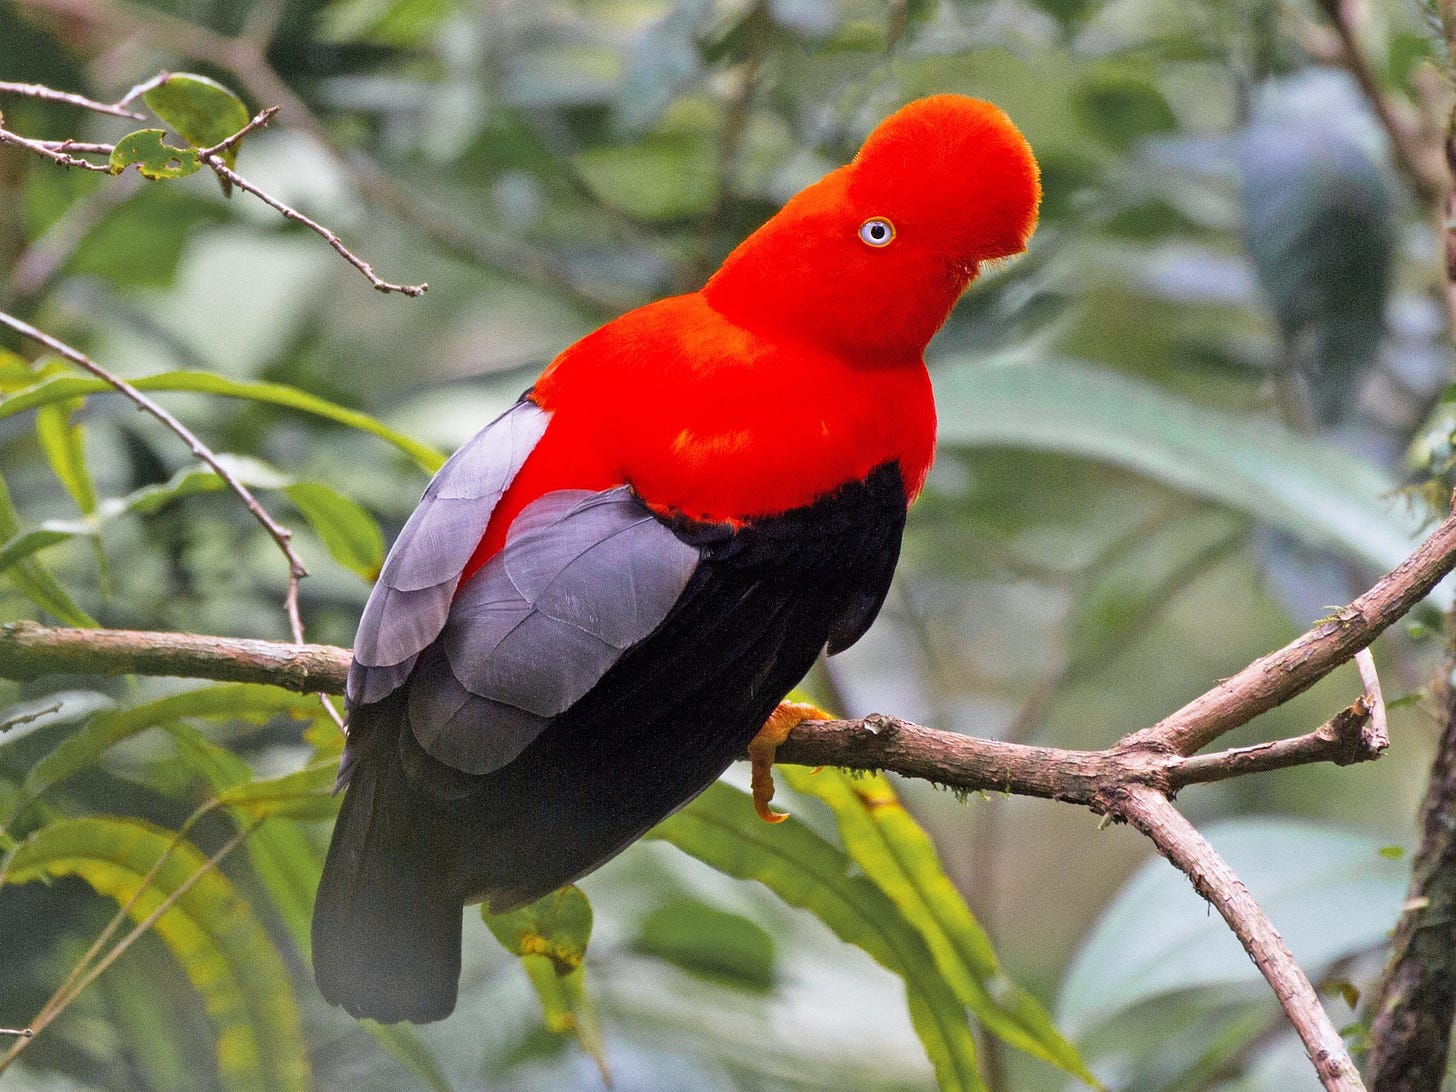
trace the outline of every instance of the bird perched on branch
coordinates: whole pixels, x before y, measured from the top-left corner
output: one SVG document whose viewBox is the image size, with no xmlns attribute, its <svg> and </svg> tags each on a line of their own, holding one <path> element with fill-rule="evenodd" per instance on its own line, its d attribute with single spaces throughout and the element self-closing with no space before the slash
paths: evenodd
<svg viewBox="0 0 1456 1092">
<path fill-rule="evenodd" d="M 338 781 L 347 786 L 313 913 L 313 960 L 321 993 L 356 1016 L 422 1022 L 446 1017 L 456 1004 L 463 903 L 483 899 L 495 912 L 521 906 L 594 869 L 707 787 L 747 747 L 754 757 L 754 805 L 768 819 L 773 749 L 814 708 L 779 704 L 823 649 L 837 653 L 861 637 L 881 607 L 898 556 L 908 503 L 921 491 L 934 452 L 935 412 L 923 351 L 983 262 L 1022 252 L 1035 223 L 1040 191 L 1037 165 L 1023 136 L 995 105 L 953 94 L 909 103 L 874 130 L 854 160 L 798 194 L 733 252 L 702 290 L 632 310 L 563 351 L 521 401 L 464 445 L 438 473 L 392 548 L 360 622 L 347 688 L 349 735 Z"/>
</svg>

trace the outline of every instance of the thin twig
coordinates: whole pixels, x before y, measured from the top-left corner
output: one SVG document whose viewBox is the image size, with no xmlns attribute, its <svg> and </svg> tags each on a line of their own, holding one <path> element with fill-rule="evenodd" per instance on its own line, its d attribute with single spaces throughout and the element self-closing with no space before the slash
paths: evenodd
<svg viewBox="0 0 1456 1092">
<path fill-rule="evenodd" d="M 261 200 L 287 219 L 300 223 L 320 236 L 343 258 L 361 272 L 373 287 L 380 292 L 392 292 L 411 297 L 421 296 L 428 288 L 428 284 L 407 285 L 388 282 L 378 277 L 370 264 L 353 253 L 334 232 L 270 195 L 243 178 L 230 168 L 216 155 L 208 155 L 202 159 L 216 174 Z"/>
<path fill-rule="evenodd" d="M 51 147 L 49 143 L 30 139 L 0 127 L 0 143 L 13 145 L 30 151 L 65 167 L 78 168 L 99 173 L 110 173 L 109 166 L 94 163 Z M 4 115 L 0 115 L 1 123 Z"/>
<path fill-rule="evenodd" d="M 170 910 L 229 854 L 258 828 L 264 820 L 260 819 L 241 829 L 160 902 L 157 907 L 116 943 L 92 968 L 71 984 L 68 991 L 64 984 L 32 1023 L 29 1035 L 17 1040 L 0 1059 L 1 1074 L 32 1040 L 34 1036 L 52 1022 L 93 982 L 119 958 L 166 913 Z M 169 855 L 173 847 L 169 847 L 124 907 L 122 913 L 131 907 Z"/>
<path fill-rule="evenodd" d="M 62 140 L 42 140 L 34 142 L 55 151 L 66 152 L 77 152 L 87 154 L 99 154 L 108 156 L 114 151 L 115 145 L 110 143 L 82 142 L 67 138 Z"/>
<path fill-rule="evenodd" d="M 198 158 L 205 161 L 212 156 L 221 154 L 234 147 L 249 134 L 263 127 L 282 109 L 278 106 L 271 106 L 262 110 L 242 128 L 215 145 L 197 151 Z"/>
<path fill-rule="evenodd" d="M 151 45 L 212 63 L 235 74 L 256 100 L 281 105 L 294 124 L 320 143 L 350 175 L 370 203 L 397 216 L 421 232 L 444 251 L 471 263 L 509 272 L 516 277 L 560 290 L 592 313 L 611 315 L 642 301 L 636 292 L 614 291 L 575 274 L 568 262 L 551 252 L 525 242 L 465 228 L 457 218 L 431 207 L 368 157 L 342 149 L 328 129 L 272 67 L 258 42 L 246 36 L 233 38 L 153 8 L 112 0 L 26 0 L 27 5 L 90 27 L 144 37 Z M 166 74 L 135 89 L 122 103 L 164 79 Z"/>
<path fill-rule="evenodd" d="M 35 1033 L 33 1029 L 29 1028 L 18 1029 L 0 1028 L 0 1035 L 7 1036 L 15 1036 L 25 1038 L 31 1038 Z"/>
<path fill-rule="evenodd" d="M 1226 862 L 1162 793 L 1148 787 L 1132 786 L 1116 792 L 1107 809 L 1125 819 L 1153 841 L 1161 854 L 1188 876 L 1197 891 L 1218 911 L 1275 991 L 1281 1005 L 1298 1034 L 1327 1092 L 1363 1092 L 1364 1086 L 1340 1036 L 1320 1002 L 1317 994 L 1268 917 Z"/>
<path fill-rule="evenodd" d="M 1151 727 L 1122 740 L 1126 744 L 1171 749 L 1181 754 L 1192 754 L 1221 735 L 1304 690 L 1352 657 L 1427 595 L 1456 564 L 1456 519 L 1446 518 L 1409 557 L 1362 595 L 1280 650 L 1259 659 Z"/>
<path fill-rule="evenodd" d="M 119 107 L 123 107 L 143 96 L 148 92 L 171 79 L 172 73 L 164 70 L 135 85 L 114 104 Z M 144 115 L 136 115 L 140 118 L 144 119 Z"/>
<path fill-rule="evenodd" d="M 1351 5 L 1341 0 L 1320 0 L 1320 4 L 1330 21 L 1340 44 L 1339 60 L 1356 82 L 1369 106 L 1386 134 L 1396 166 L 1406 178 L 1423 205 L 1432 205 L 1442 197 L 1446 184 L 1438 161 L 1424 144 L 1417 127 L 1400 115 L 1391 100 L 1380 86 L 1364 55 L 1350 17 Z"/>
<path fill-rule="evenodd" d="M 195 456 L 213 470 L 223 482 L 243 503 L 284 555 L 289 569 L 288 611 L 297 643 L 304 641 L 302 627 L 297 618 L 297 586 L 299 579 L 307 575 L 307 569 L 292 545 L 292 531 L 278 523 L 262 506 L 253 494 L 193 432 L 172 414 L 124 379 L 111 373 L 74 348 L 26 322 L 0 311 L 0 323 L 41 344 L 107 383 L 183 440 Z"/>
<path fill-rule="evenodd" d="M 75 93 L 60 91 L 42 85 L 0 81 L 0 94 L 12 94 L 42 100 L 64 103 L 99 113 L 137 120 L 145 120 L 145 115 L 125 108 L 124 103 L 110 104 L 102 103 Z"/>
<path fill-rule="evenodd" d="M 1171 758 L 1167 768 L 1170 783 L 1174 789 L 1187 785 L 1212 782 L 1252 773 L 1273 771 L 1318 761 L 1330 761 L 1339 766 L 1377 759 L 1388 744 L 1388 739 L 1377 744 L 1369 730 L 1373 717 L 1373 706 L 1364 694 L 1350 706 L 1313 731 L 1301 736 L 1231 749 L 1211 754 Z"/>
<path fill-rule="evenodd" d="M 1354 661 L 1365 691 L 1365 697 L 1370 710 L 1369 722 L 1363 733 L 1369 746 L 1377 750 L 1382 750 L 1389 746 L 1389 733 L 1386 706 L 1379 677 L 1372 654 L 1368 647 L 1357 652 Z"/>
</svg>

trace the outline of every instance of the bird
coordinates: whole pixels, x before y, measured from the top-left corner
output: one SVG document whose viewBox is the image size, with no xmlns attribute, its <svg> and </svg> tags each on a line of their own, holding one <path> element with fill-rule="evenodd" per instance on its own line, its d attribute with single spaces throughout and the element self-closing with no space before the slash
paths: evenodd
<svg viewBox="0 0 1456 1092">
<path fill-rule="evenodd" d="M 346 686 L 348 734 L 337 783 L 344 793 L 313 908 L 312 959 L 321 995 L 356 1017 L 422 1023 L 445 1018 L 457 1004 L 464 905 L 481 900 L 494 913 L 524 906 L 589 873 L 700 793 L 748 749 L 753 759 L 753 807 L 771 822 L 773 751 L 797 723 L 828 717 L 812 706 L 782 701 L 821 654 L 843 651 L 864 635 L 883 603 L 898 559 L 908 506 L 922 490 L 933 458 L 937 415 L 923 352 L 983 264 L 1024 252 L 1036 223 L 1042 187 L 1029 142 L 997 105 L 945 92 L 907 103 L 875 127 L 852 160 L 798 193 L 731 252 L 700 290 L 659 300 L 617 317 L 562 351 L 517 403 L 465 443 L 439 470 L 390 550 L 360 619 Z"/>
</svg>

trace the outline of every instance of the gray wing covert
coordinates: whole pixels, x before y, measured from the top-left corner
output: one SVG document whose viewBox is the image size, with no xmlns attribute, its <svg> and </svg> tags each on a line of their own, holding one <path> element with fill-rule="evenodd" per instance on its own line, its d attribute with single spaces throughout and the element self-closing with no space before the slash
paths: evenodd
<svg viewBox="0 0 1456 1092">
<path fill-rule="evenodd" d="M 570 490 L 549 493 L 528 506 L 515 521 L 504 548 L 477 573 L 455 599 L 438 643 L 422 656 L 411 683 L 406 716 L 425 752 L 454 768 L 476 775 L 488 773 L 513 760 L 550 721 L 583 697 L 630 647 L 644 639 L 663 621 L 681 595 L 701 560 L 701 549 L 684 543 L 624 486 L 598 493 Z"/>
<path fill-rule="evenodd" d="M 455 453 L 436 474 L 391 549 L 360 620 L 346 690 L 350 707 L 379 701 L 400 686 L 411 673 L 421 653 L 437 638 L 445 625 L 459 577 L 483 535 L 494 508 L 545 431 L 550 415 L 529 401 L 522 401 L 485 427 Z"/>
</svg>

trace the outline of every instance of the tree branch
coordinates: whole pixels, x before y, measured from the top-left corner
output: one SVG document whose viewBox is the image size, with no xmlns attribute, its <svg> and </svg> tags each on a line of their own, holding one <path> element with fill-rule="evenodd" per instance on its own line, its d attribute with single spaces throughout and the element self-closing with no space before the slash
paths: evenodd
<svg viewBox="0 0 1456 1092">
<path fill-rule="evenodd" d="M 781 762 L 892 771 L 962 791 L 997 791 L 1073 802 L 1139 827 L 1222 913 L 1265 975 L 1299 1034 L 1325 1088 L 1345 1092 L 1364 1087 L 1307 978 L 1237 877 L 1171 804 L 1171 796 L 1186 785 L 1317 761 L 1345 764 L 1377 758 L 1388 742 L 1372 711 L 1382 706 L 1371 664 L 1361 664 L 1368 692 L 1325 725 L 1300 737 L 1191 758 L 1199 747 L 1300 693 L 1360 652 L 1456 567 L 1456 521 L 1449 516 L 1409 558 L 1356 600 L 1279 651 L 1261 658 L 1154 726 L 1126 735 L 1109 749 L 1088 752 L 971 738 L 876 714 L 857 720 L 802 723 L 777 752 Z M 50 672 L 157 674 L 269 683 L 301 691 L 341 691 L 351 655 L 344 649 L 180 634 L 54 629 L 20 621 L 0 627 L 0 677 L 27 678 Z"/>
<path fill-rule="evenodd" d="M 1420 845 L 1415 855 L 1407 898 L 1393 937 L 1391 955 L 1370 1006 L 1372 1048 L 1368 1063 L 1371 1092 L 1404 1092 L 1441 1087 L 1446 1075 L 1453 1019 L 1456 1015 L 1456 830 L 1451 821 L 1456 812 L 1456 690 L 1447 679 L 1442 688 L 1443 727 L 1422 808 Z"/>
<path fill-rule="evenodd" d="M 1274 927 L 1242 882 L 1207 840 L 1177 810 L 1167 797 L 1152 789 L 1136 786 L 1117 790 L 1115 801 L 1108 802 L 1108 811 L 1117 813 L 1151 839 L 1164 857 L 1189 876 L 1199 894 L 1220 913 L 1272 987 L 1284 1011 L 1297 1030 L 1325 1090 L 1353 1092 L 1364 1088 L 1339 1033 L 1318 1000 L 1318 995 Z"/>
</svg>

